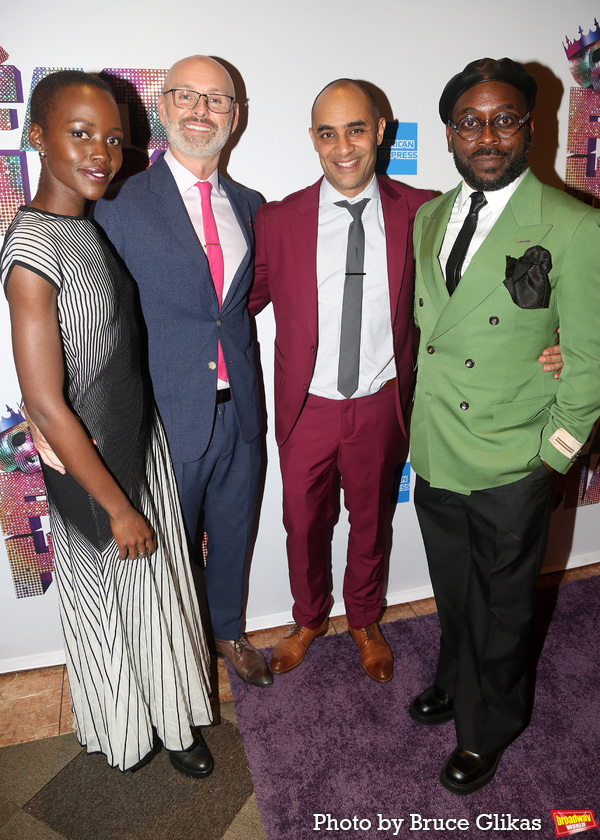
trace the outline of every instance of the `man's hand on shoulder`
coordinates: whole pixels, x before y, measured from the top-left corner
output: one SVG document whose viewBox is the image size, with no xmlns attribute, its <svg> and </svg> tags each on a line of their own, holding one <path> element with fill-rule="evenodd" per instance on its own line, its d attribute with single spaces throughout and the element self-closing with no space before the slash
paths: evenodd
<svg viewBox="0 0 600 840">
<path fill-rule="evenodd" d="M 543 370 L 546 372 L 550 372 L 554 371 L 554 378 L 558 379 L 564 365 L 559 342 L 555 345 L 544 349 L 538 360 L 543 366 Z M 560 333 L 560 328 L 556 331 Z"/>
</svg>

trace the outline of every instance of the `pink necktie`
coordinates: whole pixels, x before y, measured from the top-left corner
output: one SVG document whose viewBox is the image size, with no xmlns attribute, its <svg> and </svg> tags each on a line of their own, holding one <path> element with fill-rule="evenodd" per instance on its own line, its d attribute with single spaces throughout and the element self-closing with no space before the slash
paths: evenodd
<svg viewBox="0 0 600 840">
<path fill-rule="evenodd" d="M 219 304 L 221 309 L 224 278 L 224 268 L 223 255 L 220 243 L 216 224 L 211 206 L 210 195 L 212 187 L 210 181 L 199 181 L 196 185 L 200 192 L 203 224 L 208 262 Z M 218 378 L 227 382 L 226 367 L 220 342 L 218 342 Z"/>
</svg>

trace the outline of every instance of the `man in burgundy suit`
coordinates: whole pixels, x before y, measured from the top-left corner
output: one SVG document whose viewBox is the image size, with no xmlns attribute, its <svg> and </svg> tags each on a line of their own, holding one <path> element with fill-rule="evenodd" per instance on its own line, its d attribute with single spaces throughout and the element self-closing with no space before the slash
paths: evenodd
<svg viewBox="0 0 600 840">
<path fill-rule="evenodd" d="M 369 90 L 355 81 L 343 79 L 330 83 L 314 100 L 310 134 L 326 177 L 313 186 L 260 208 L 257 215 L 255 279 L 249 307 L 254 315 L 272 301 L 276 323 L 275 356 L 275 425 L 283 482 L 283 519 L 286 530 L 294 625 L 276 646 L 270 663 L 273 673 L 285 673 L 301 663 L 311 641 L 327 632 L 331 587 L 331 537 L 339 475 L 349 516 L 350 528 L 343 592 L 349 630 L 359 649 L 363 668 L 374 681 L 388 682 L 393 676 L 393 656 L 376 623 L 382 606 L 386 528 L 392 480 L 407 432 L 407 413 L 413 389 L 413 270 L 412 233 L 415 211 L 433 195 L 374 175 L 378 149 L 386 125 Z"/>
</svg>

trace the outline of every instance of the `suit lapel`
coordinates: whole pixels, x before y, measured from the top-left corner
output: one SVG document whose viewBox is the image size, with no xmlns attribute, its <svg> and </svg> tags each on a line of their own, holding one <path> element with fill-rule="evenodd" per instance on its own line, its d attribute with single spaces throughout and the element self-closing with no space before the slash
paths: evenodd
<svg viewBox="0 0 600 840">
<path fill-rule="evenodd" d="M 317 263 L 318 218 L 319 212 L 319 198 L 321 179 L 300 193 L 291 208 L 290 217 L 290 228 L 289 232 L 296 271 L 296 291 L 299 295 L 309 323 L 316 331 L 318 320 Z"/>
<path fill-rule="evenodd" d="M 162 215 L 174 238 L 179 241 L 183 252 L 189 260 L 195 259 L 200 265 L 203 271 L 208 271 L 208 262 L 203 249 L 197 237 L 174 179 L 164 157 L 160 157 L 148 170 L 150 191 L 154 198 L 157 210 Z"/>
<path fill-rule="evenodd" d="M 519 257 L 530 247 L 539 244 L 551 229 L 552 225 L 542 223 L 541 201 L 542 197 L 542 185 L 529 170 L 526 176 L 509 201 L 492 229 L 472 259 L 453 295 L 449 299 L 437 257 L 439 253 L 450 213 L 458 190 L 452 192 L 443 213 L 438 214 L 438 219 L 433 238 L 428 244 L 438 249 L 431 252 L 435 263 L 426 274 L 434 277 L 436 298 L 440 306 L 440 316 L 431 338 L 435 338 L 454 326 L 476 308 L 505 281 L 506 255 Z M 423 233 L 422 249 L 428 247 Z"/>
<path fill-rule="evenodd" d="M 450 299 L 447 291 L 444 277 L 438 259 L 448 222 L 455 199 L 460 189 L 460 184 L 457 189 L 449 193 L 430 211 L 428 204 L 424 205 L 420 246 L 418 258 L 420 265 L 420 274 L 438 311 L 442 311 Z"/>
<path fill-rule="evenodd" d="M 392 325 L 394 323 L 400 299 L 401 292 L 404 279 L 408 244 L 405 237 L 401 239 L 397 235 L 399 231 L 407 232 L 411 229 L 408 206 L 406 200 L 399 194 L 391 189 L 386 180 L 378 177 L 378 182 L 386 233 L 386 254 Z"/>
<path fill-rule="evenodd" d="M 207 257 L 199 241 L 167 163 L 160 157 L 149 170 L 151 192 L 155 197 L 158 209 L 175 238 L 179 241 L 183 252 L 189 260 L 195 260 L 202 276 L 207 277 L 210 282 L 209 287 L 216 303 L 217 298 L 211 276 Z M 236 216 L 246 242 L 246 252 L 235 274 L 222 306 L 221 312 L 231 305 L 239 288 L 241 279 L 245 276 L 252 258 L 253 244 L 251 209 L 248 202 L 238 188 L 231 182 L 221 176 L 221 182 Z"/>
<path fill-rule="evenodd" d="M 290 237 L 296 267 L 297 291 L 301 298 L 309 322 L 316 325 L 318 315 L 317 264 L 318 213 L 321 180 L 309 187 L 299 195 L 292 209 Z M 382 207 L 386 229 L 386 250 L 392 323 L 394 320 L 404 279 L 407 251 L 407 241 L 398 241 L 394 234 L 395 230 L 409 230 L 409 211 L 405 199 L 389 188 L 385 179 L 378 178 Z"/>
<path fill-rule="evenodd" d="M 234 300 L 240 286 L 240 282 L 246 275 L 253 257 L 254 239 L 252 230 L 253 226 L 252 211 L 248 201 L 235 184 L 220 175 L 220 183 L 226 193 L 246 242 L 246 251 L 235 273 L 222 306 L 222 310 L 227 309 Z M 248 291 L 244 287 L 244 294 Z"/>
</svg>

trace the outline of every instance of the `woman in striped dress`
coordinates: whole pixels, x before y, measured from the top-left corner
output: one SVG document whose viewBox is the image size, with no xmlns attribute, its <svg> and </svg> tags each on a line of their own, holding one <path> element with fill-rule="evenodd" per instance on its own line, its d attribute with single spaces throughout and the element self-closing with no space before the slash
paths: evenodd
<svg viewBox="0 0 600 840">
<path fill-rule="evenodd" d="M 22 395 L 31 417 L 64 466 L 62 472 L 44 467 L 56 568 L 56 577 L 70 688 L 79 741 L 91 752 L 103 752 L 112 766 L 134 769 L 154 754 L 157 733 L 177 770 L 197 778 L 211 774 L 213 759 L 196 726 L 211 723 L 207 667 L 208 657 L 192 582 L 177 492 L 164 434 L 142 372 L 134 282 L 119 266 L 93 224 L 84 217 L 85 201 L 99 199 L 122 163 L 122 132 L 118 108 L 108 87 L 96 77 L 76 71 L 62 71 L 43 78 L 32 94 L 29 140 L 41 157 L 41 173 L 37 193 L 29 205 L 19 210 L 6 235 L 0 259 L 1 276 L 10 309 L 14 357 Z"/>
</svg>

